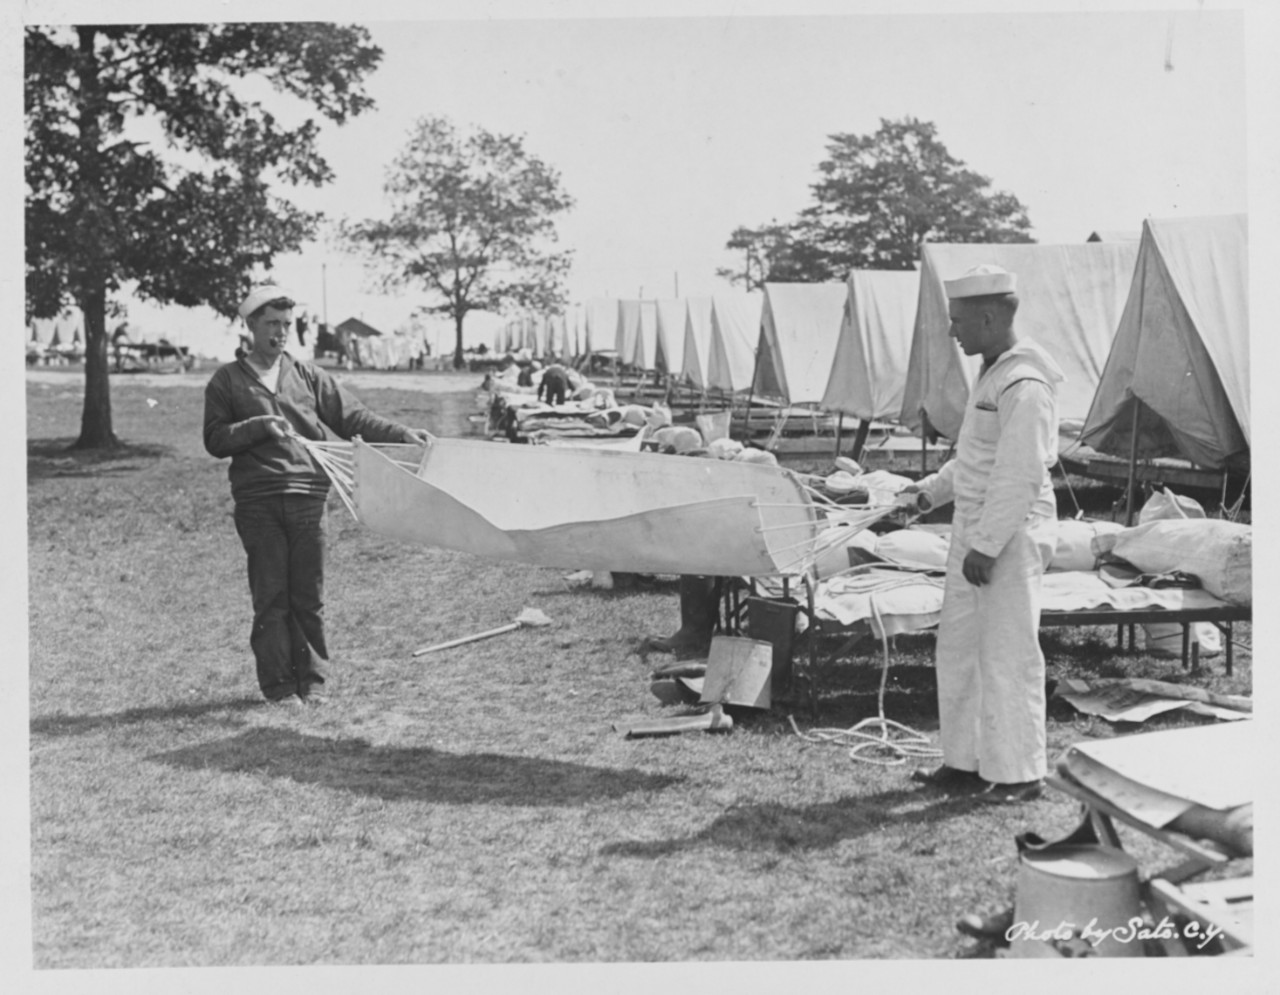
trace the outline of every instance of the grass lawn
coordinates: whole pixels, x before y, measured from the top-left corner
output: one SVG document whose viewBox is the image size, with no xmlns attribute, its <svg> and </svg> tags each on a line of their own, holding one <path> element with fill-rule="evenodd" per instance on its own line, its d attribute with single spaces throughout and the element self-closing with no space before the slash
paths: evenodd
<svg viewBox="0 0 1280 995">
<path fill-rule="evenodd" d="M 841 748 L 800 740 L 781 711 L 742 722 L 729 734 L 626 741 L 609 727 L 618 718 L 665 711 L 647 689 L 650 666 L 632 651 L 642 634 L 673 630 L 679 615 L 673 581 L 613 591 L 569 590 L 560 572 L 393 543 L 356 525 L 334 499 L 326 602 L 337 681 L 330 705 L 291 713 L 260 705 L 247 641 L 251 610 L 225 470 L 201 445 L 202 390 L 111 380 L 117 432 L 129 447 L 105 457 L 66 451 L 78 431 L 83 379 L 74 373 L 27 384 L 30 625 L 30 766 L 34 962 L 38 969 L 239 965 L 723 961 L 965 957 L 977 952 L 952 927 L 959 914 L 997 909 L 1013 896 L 1016 833 L 1030 829 L 1050 837 L 1075 825 L 1076 804 L 1056 795 L 1006 812 L 915 790 L 904 769 L 855 764 Z M 1051 675 L 1152 676 L 1231 693 L 1250 693 L 1251 652 L 1237 650 L 1235 677 L 1223 677 L 1220 657 L 1188 676 L 1177 662 L 1115 653 L 1113 629 L 1046 633 Z M 825 682 L 817 719 L 796 715 L 801 726 L 848 726 L 876 711 L 880 645 L 868 641 Z M 890 717 L 936 732 L 931 634 L 899 638 L 886 709 Z M 473 394 L 366 388 L 359 393 L 378 412 L 446 434 L 464 434 Z M 541 609 L 556 623 L 413 660 L 413 648 L 506 624 L 526 605 Z M 1051 755 L 1078 739 L 1118 732 L 1055 706 L 1049 720 Z M 1169 853 L 1127 833 L 1138 858 L 1167 864 Z M 1147 730 L 1190 720 L 1152 720 Z"/>
</svg>

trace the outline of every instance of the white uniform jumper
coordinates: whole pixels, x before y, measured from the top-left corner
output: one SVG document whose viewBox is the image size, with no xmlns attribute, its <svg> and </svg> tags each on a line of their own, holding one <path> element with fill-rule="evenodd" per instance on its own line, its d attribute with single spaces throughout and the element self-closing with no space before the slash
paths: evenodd
<svg viewBox="0 0 1280 995">
<path fill-rule="evenodd" d="M 1049 471 L 1057 457 L 1056 385 L 1065 379 L 1055 361 L 1033 342 L 1018 342 L 983 372 L 971 390 L 954 458 L 919 484 L 934 506 L 955 500 L 953 525 L 937 644 L 937 672 L 941 741 L 946 766 L 977 773 L 988 782 L 1012 783 L 1036 780 L 1046 775 L 1045 704 L 1045 661 L 1038 642 L 1041 578 L 1053 550 L 1056 504 Z M 988 584 L 976 587 L 963 578 L 962 565 L 969 548 L 996 558 Z"/>
</svg>

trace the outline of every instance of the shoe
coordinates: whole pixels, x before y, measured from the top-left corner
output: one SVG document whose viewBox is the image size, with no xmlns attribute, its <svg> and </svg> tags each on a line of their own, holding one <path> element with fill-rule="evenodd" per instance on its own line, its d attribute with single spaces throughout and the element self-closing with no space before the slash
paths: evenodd
<svg viewBox="0 0 1280 995">
<path fill-rule="evenodd" d="M 269 698 L 265 699 L 265 703 L 270 706 L 276 708 L 294 708 L 303 707 L 304 702 L 298 695 L 294 694 L 276 698 Z"/>
<path fill-rule="evenodd" d="M 963 915 L 956 923 L 956 930 L 969 937 L 1000 945 L 1009 945 L 1008 933 L 1014 922 L 1014 909 L 1010 908 L 985 917 L 972 913 Z"/>
<path fill-rule="evenodd" d="M 991 804 L 1018 804 L 1040 798 L 1044 794 L 1045 782 L 1041 779 L 1031 781 L 1010 783 L 990 783 L 975 797 L 980 801 Z"/>
<path fill-rule="evenodd" d="M 935 769 L 919 768 L 912 772 L 911 780 L 940 790 L 955 792 L 975 792 L 981 789 L 984 783 L 976 771 L 966 771 L 943 764 Z"/>
<path fill-rule="evenodd" d="M 316 692 L 314 691 L 300 697 L 300 701 L 305 705 L 315 707 L 319 707 L 326 706 L 329 702 L 328 696 L 322 692 Z"/>
</svg>

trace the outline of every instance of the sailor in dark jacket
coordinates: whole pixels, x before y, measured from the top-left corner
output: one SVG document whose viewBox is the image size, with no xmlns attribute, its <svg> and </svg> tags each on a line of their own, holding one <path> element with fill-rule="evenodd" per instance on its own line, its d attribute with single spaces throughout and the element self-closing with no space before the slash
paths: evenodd
<svg viewBox="0 0 1280 995">
<path fill-rule="evenodd" d="M 235 525 L 247 555 L 254 619 L 250 642 L 255 658 L 260 689 L 268 701 L 292 705 L 322 702 L 328 657 L 323 620 L 323 588 L 326 498 L 331 484 L 296 437 L 318 440 L 360 436 L 367 442 L 430 443 L 430 434 L 375 415 L 320 367 L 295 359 L 284 350 L 293 325 L 294 299 L 280 287 L 266 286 L 253 290 L 238 309 L 252 337 L 252 350 L 215 372 L 205 391 L 204 444 L 210 455 L 230 459 L 229 477 L 235 505 Z"/>
</svg>

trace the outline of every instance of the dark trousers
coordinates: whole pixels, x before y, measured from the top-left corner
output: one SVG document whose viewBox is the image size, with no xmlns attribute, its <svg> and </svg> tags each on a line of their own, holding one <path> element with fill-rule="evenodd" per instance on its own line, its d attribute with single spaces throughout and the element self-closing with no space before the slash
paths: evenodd
<svg viewBox="0 0 1280 995">
<path fill-rule="evenodd" d="M 248 577 L 254 612 L 250 644 L 255 657 L 259 685 L 265 697 L 272 699 L 308 694 L 314 684 L 324 684 L 324 670 L 328 656 L 323 625 L 323 580 L 326 522 L 324 497 L 281 495 L 236 503 L 235 525 L 247 555 Z"/>
</svg>

